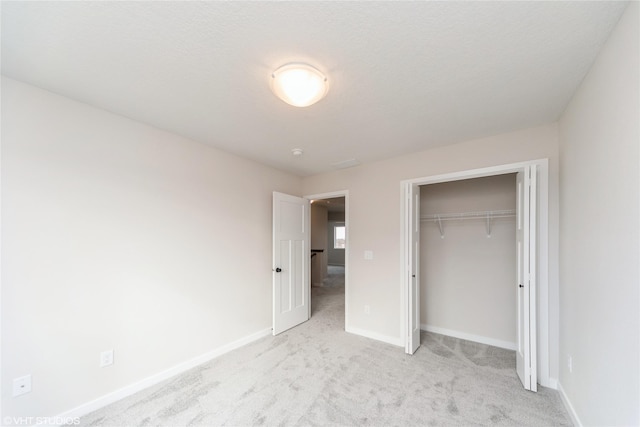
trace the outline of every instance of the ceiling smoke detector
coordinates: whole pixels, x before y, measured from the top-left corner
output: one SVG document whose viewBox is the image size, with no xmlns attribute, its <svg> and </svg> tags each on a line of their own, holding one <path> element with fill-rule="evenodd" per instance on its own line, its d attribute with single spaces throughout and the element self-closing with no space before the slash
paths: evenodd
<svg viewBox="0 0 640 427">
<path fill-rule="evenodd" d="M 304 151 L 300 148 L 295 148 L 291 150 L 293 156 L 298 157 L 302 156 L 302 155 Z"/>
</svg>

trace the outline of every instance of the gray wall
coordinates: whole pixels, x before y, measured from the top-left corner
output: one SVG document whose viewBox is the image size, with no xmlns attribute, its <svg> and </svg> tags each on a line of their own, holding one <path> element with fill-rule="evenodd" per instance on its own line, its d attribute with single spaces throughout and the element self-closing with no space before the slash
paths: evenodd
<svg viewBox="0 0 640 427">
<path fill-rule="evenodd" d="M 2 78 L 2 410 L 4 416 L 54 416 L 250 336 L 270 331 L 272 315 L 272 191 L 301 195 L 301 179 L 163 131 L 9 79 Z M 31 373 L 34 389 L 21 397 L 12 398 L 11 379 Z M 100 351 L 114 349 L 115 365 L 102 369 L 98 365 Z"/>
<path fill-rule="evenodd" d="M 561 270 L 560 385 L 581 423 L 585 425 L 640 425 L 640 372 L 639 219 L 639 163 L 640 127 L 639 2 L 631 2 L 560 120 L 561 190 L 560 264 Z M 572 357 L 572 372 L 568 367 L 568 357 Z"/>
</svg>

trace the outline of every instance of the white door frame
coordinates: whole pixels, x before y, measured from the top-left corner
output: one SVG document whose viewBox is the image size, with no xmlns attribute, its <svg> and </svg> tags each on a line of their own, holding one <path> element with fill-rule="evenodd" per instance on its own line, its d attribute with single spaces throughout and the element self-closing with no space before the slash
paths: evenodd
<svg viewBox="0 0 640 427">
<path fill-rule="evenodd" d="M 401 280 L 401 315 L 402 339 L 406 346 L 408 334 L 407 328 L 410 311 L 406 270 L 405 266 L 409 265 L 407 247 L 410 237 L 407 233 L 405 207 L 407 203 L 406 198 L 408 193 L 407 188 L 412 185 L 425 185 L 506 174 L 522 171 L 528 166 L 537 166 L 538 174 L 538 213 L 537 234 L 538 266 L 537 277 L 538 281 L 537 296 L 537 340 L 537 382 L 543 386 L 555 388 L 550 376 L 549 321 L 549 276 L 548 272 L 549 250 L 548 230 L 549 214 L 548 198 L 549 194 L 549 173 L 548 158 L 529 161 L 461 171 L 406 180 L 401 181 L 401 228 Z"/>
<path fill-rule="evenodd" d="M 349 190 L 343 190 L 339 191 L 302 196 L 305 198 L 311 200 L 318 200 L 342 197 L 345 197 L 345 231 L 346 237 L 345 260 L 345 331 L 349 331 L 348 324 L 349 326 L 349 319 L 348 315 L 349 311 L 349 273 L 349 260 L 350 242 L 349 235 L 350 231 L 349 218 Z M 309 281 L 311 282 L 311 277 L 309 277 Z M 311 275 L 310 270 L 308 275 Z"/>
<path fill-rule="evenodd" d="M 407 303 L 410 313 L 407 317 L 407 330 L 405 348 L 406 354 L 414 354 L 420 345 L 420 337 L 421 333 L 420 322 L 420 187 L 416 184 L 406 186 L 407 193 L 406 198 L 407 203 L 405 227 L 409 228 L 405 231 L 406 235 L 412 237 L 406 241 L 407 260 L 412 260 L 410 267 L 406 269 L 405 276 L 407 281 L 405 286 L 408 298 Z"/>
</svg>

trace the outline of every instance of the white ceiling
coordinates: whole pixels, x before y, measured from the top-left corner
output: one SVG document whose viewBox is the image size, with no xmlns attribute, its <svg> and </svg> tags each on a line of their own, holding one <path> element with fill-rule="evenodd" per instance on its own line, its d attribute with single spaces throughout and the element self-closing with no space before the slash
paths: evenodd
<svg viewBox="0 0 640 427">
<path fill-rule="evenodd" d="M 321 199 L 317 199 L 312 201 L 313 205 L 318 205 L 326 207 L 328 212 L 338 212 L 345 213 L 345 197 L 336 197 L 338 198 Z"/>
<path fill-rule="evenodd" d="M 331 164 L 354 158 L 365 163 L 455 142 L 552 122 L 559 117 L 627 4 L 623 2 L 123 2 L 50 2 L 2 2 L 2 74 L 302 176 L 332 170 Z M 325 100 L 301 110 L 283 103 L 270 92 L 268 81 L 272 70 L 292 60 L 307 62 L 327 73 L 331 87 Z M 301 158 L 293 158 L 290 149 L 300 147 L 306 151 Z"/>
</svg>

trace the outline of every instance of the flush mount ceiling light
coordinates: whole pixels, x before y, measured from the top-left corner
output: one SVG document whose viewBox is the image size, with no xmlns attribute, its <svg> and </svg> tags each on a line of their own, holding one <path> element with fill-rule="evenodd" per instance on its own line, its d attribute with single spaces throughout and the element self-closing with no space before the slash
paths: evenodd
<svg viewBox="0 0 640 427">
<path fill-rule="evenodd" d="M 271 84 L 272 91 L 283 101 L 293 106 L 300 107 L 304 107 L 312 105 L 322 99 L 326 94 L 328 90 L 328 85 L 327 78 L 317 69 L 307 64 L 299 63 L 290 63 L 282 66 L 272 73 Z"/>
</svg>

